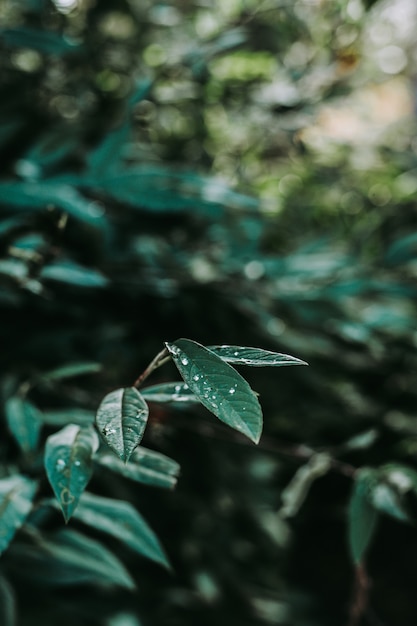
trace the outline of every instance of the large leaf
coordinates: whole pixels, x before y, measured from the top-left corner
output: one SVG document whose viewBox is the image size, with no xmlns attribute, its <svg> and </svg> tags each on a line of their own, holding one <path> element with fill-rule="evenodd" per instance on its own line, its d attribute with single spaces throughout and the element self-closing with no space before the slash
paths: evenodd
<svg viewBox="0 0 417 626">
<path fill-rule="evenodd" d="M 307 365 L 307 363 L 295 357 L 285 354 L 273 352 L 257 348 L 225 345 L 219 346 L 209 346 L 209 349 L 226 361 L 235 365 L 243 365 L 259 367 L 267 366 Z"/>
<path fill-rule="evenodd" d="M 17 395 L 8 399 L 5 405 L 5 413 L 8 427 L 19 446 L 25 453 L 36 449 L 39 439 L 40 430 L 42 423 L 42 415 L 35 405 L 23 397 Z"/>
<path fill-rule="evenodd" d="M 82 497 L 75 513 L 75 517 L 84 523 L 96 529 L 112 535 L 140 554 L 167 567 L 170 567 L 167 558 L 155 534 L 137 511 L 130 503 L 113 499 L 101 497 L 85 492 Z"/>
<path fill-rule="evenodd" d="M 177 484 L 177 478 L 180 468 L 177 462 L 162 454 L 139 446 L 132 455 L 131 460 L 126 464 L 112 454 L 106 454 L 98 455 L 95 460 L 110 470 L 120 474 L 129 479 L 152 486 L 172 489 Z"/>
<path fill-rule="evenodd" d="M 227 363 L 212 351 L 193 341 L 186 339 L 180 339 L 172 343 L 165 343 L 183 379 L 198 398 L 202 404 L 222 421 L 245 435 L 256 443 L 259 441 L 262 429 L 262 412 L 257 397 L 243 377 Z"/>
<path fill-rule="evenodd" d="M 181 381 L 179 382 L 166 383 L 150 386 L 146 388 L 142 389 L 142 394 L 145 399 L 149 401 L 162 403 L 171 402 L 182 402 L 195 403 L 199 401 L 188 386 L 188 385 Z"/>
<path fill-rule="evenodd" d="M 66 528 L 55 533 L 49 538 L 44 536 L 33 545 L 14 543 L 10 551 L 11 563 L 8 567 L 17 568 L 20 575 L 27 576 L 31 583 L 58 586 L 90 583 L 109 586 L 119 586 L 131 589 L 135 586 L 134 582 L 124 566 L 117 557 L 98 541 L 89 538 L 73 530 Z"/>
<path fill-rule="evenodd" d="M 104 439 L 111 449 L 118 455 L 120 459 L 126 462 L 128 461 L 133 451 L 142 439 L 147 422 L 149 410 L 147 405 L 141 394 L 133 387 L 116 390 L 105 396 L 98 409 L 96 419 L 97 426 Z"/>
<path fill-rule="evenodd" d="M 351 555 L 354 563 L 359 564 L 363 559 L 365 553 L 370 544 L 374 534 L 378 517 L 378 513 L 372 503 L 371 498 L 372 492 L 376 485 L 378 480 L 375 470 L 364 468 L 357 473 L 349 505 L 348 517 L 349 531 L 349 542 Z"/>
<path fill-rule="evenodd" d="M 92 456 L 98 447 L 98 438 L 96 432 L 90 427 L 82 427 L 70 424 L 55 434 L 50 436 L 47 440 L 45 448 L 45 467 L 48 478 L 63 513 L 65 520 L 69 520 L 79 502 L 80 497 L 91 477 L 92 471 Z"/>
<path fill-rule="evenodd" d="M 33 500 L 37 487 L 37 483 L 21 475 L 0 479 L 0 554 L 6 549 L 18 529 L 22 526 L 32 507 Z"/>
</svg>

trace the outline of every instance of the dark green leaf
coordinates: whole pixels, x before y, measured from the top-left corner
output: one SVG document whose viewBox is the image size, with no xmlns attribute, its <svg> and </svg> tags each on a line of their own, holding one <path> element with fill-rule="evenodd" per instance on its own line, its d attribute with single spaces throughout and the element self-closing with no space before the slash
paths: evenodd
<svg viewBox="0 0 417 626">
<path fill-rule="evenodd" d="M 349 543 L 351 556 L 355 564 L 362 562 L 364 555 L 370 544 L 375 532 L 378 517 L 378 513 L 371 502 L 372 492 L 378 481 L 376 470 L 364 468 L 357 472 L 349 505 L 348 519 L 349 529 Z"/>
<path fill-rule="evenodd" d="M 281 516 L 285 518 L 294 516 L 299 510 L 308 494 L 310 488 L 314 482 L 316 480 L 327 473 L 331 467 L 331 457 L 326 453 L 317 453 L 312 456 L 307 463 L 299 468 L 290 482 L 283 491 L 281 495 L 282 502 L 282 506 L 279 512 Z"/>
<path fill-rule="evenodd" d="M 93 288 L 100 288 L 105 287 L 108 283 L 108 279 L 102 274 L 99 271 L 84 267 L 68 260 L 54 263 L 43 267 L 40 273 L 40 279 L 66 283 L 80 287 Z"/>
<path fill-rule="evenodd" d="M 129 479 L 152 486 L 172 489 L 177 484 L 177 478 L 180 468 L 178 463 L 166 456 L 145 448 L 141 446 L 134 451 L 130 462 L 124 463 L 112 454 L 97 455 L 96 459 L 101 465 L 111 470 L 120 474 Z"/>
<path fill-rule="evenodd" d="M 195 403 L 199 401 L 185 382 L 179 381 L 181 382 L 166 383 L 152 386 L 142 389 L 142 395 L 146 400 L 160 403 L 171 402 L 184 402 Z"/>
<path fill-rule="evenodd" d="M 51 538 L 42 537 L 37 545 L 22 544 L 18 545 L 14 544 L 12 554 L 14 566 L 18 566 L 21 574 L 28 576 L 32 583 L 45 584 L 53 586 L 72 585 L 82 585 L 86 583 L 109 586 L 120 586 L 131 590 L 136 586 L 130 575 L 118 558 L 99 542 L 89 538 L 75 531 L 65 528 L 53 534 Z M 37 576 L 32 576 L 35 571 Z"/>
<path fill-rule="evenodd" d="M 13 538 L 16 532 L 23 524 L 31 509 L 37 487 L 37 483 L 21 475 L 15 475 L 11 477 L 0 479 L 0 554 L 6 549 Z"/>
<path fill-rule="evenodd" d="M 226 361 L 235 365 L 243 365 L 259 367 L 267 366 L 309 365 L 306 362 L 286 354 L 277 353 L 257 348 L 226 345 L 220 346 L 209 346 L 209 349 Z"/>
<path fill-rule="evenodd" d="M 256 443 L 259 441 L 262 429 L 262 412 L 257 397 L 243 377 L 227 363 L 213 352 L 196 342 L 186 339 L 180 339 L 166 345 L 183 379 L 204 406 L 222 421 L 245 435 Z"/>
<path fill-rule="evenodd" d="M 42 423 L 42 415 L 35 405 L 26 399 L 17 395 L 8 399 L 5 406 L 5 413 L 8 427 L 13 436 L 20 447 L 25 453 L 36 449 L 38 444 L 40 431 Z"/>
<path fill-rule="evenodd" d="M 55 434 L 50 436 L 47 440 L 45 448 L 45 467 L 48 478 L 67 523 L 78 504 L 79 498 L 90 480 L 92 473 L 92 456 L 98 447 L 98 438 L 96 432 L 90 427 L 84 428 L 70 424 Z"/>
<path fill-rule="evenodd" d="M 2 626 L 17 626 L 16 599 L 13 589 L 7 580 L 2 576 L 0 576 L 0 622 Z"/>
<path fill-rule="evenodd" d="M 167 558 L 156 536 L 146 522 L 130 503 L 113 499 L 101 497 L 85 492 L 82 496 L 74 516 L 81 521 L 97 530 L 105 532 L 115 537 L 140 554 L 169 568 Z"/>
<path fill-rule="evenodd" d="M 380 481 L 377 485 L 373 487 L 370 496 L 371 504 L 379 511 L 385 513 L 401 521 L 407 522 L 411 522 L 410 517 L 404 507 L 400 495 L 393 486 L 385 482 Z"/>
<path fill-rule="evenodd" d="M 40 377 L 41 381 L 46 382 L 65 379 L 99 372 L 102 368 L 101 364 L 94 362 L 84 362 L 76 363 L 66 365 L 43 373 Z"/>
<path fill-rule="evenodd" d="M 98 409 L 96 419 L 97 426 L 104 439 L 109 446 L 119 457 L 123 461 L 127 462 L 133 451 L 142 439 L 147 422 L 149 410 L 147 405 L 141 394 L 133 387 L 130 388 L 118 389 L 105 396 Z"/>
<path fill-rule="evenodd" d="M 4 28 L 0 29 L 0 41 L 3 41 L 6 46 L 16 48 L 20 48 L 33 49 L 45 54 L 64 55 L 79 50 L 80 46 L 56 33 L 43 30 L 38 30 L 20 27 L 14 28 Z"/>
</svg>

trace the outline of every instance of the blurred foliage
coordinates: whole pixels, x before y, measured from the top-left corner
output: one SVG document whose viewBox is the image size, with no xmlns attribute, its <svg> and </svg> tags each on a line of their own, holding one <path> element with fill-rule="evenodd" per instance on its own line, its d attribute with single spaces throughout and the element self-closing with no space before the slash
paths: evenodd
<svg viewBox="0 0 417 626">
<path fill-rule="evenodd" d="M 415 519 L 416 420 L 416 185 L 417 151 L 414 95 L 416 14 L 411 2 L 340 0 L 155 2 L 131 0 L 4 0 L 0 6 L 0 216 L 0 265 L 2 436 L 0 446 L 1 541 L 7 527 L 20 528 L 0 561 L 0 620 L 5 626 L 47 624 L 94 626 L 270 624 L 321 626 L 350 623 L 408 626 L 417 620 L 413 591 L 417 535 L 410 521 Z M 88 429 L 103 395 L 134 381 L 164 342 L 188 336 L 205 345 L 236 344 L 289 353 L 309 362 L 311 367 L 251 370 L 246 378 L 260 395 L 266 430 L 257 448 L 206 417 L 206 412 L 192 405 L 152 403 L 144 444 L 134 469 L 100 455 L 89 487 L 99 499 L 128 501 L 154 528 L 173 566 L 173 574 L 140 557 L 116 539 L 118 528 L 82 523 L 97 505 L 88 501 L 66 528 L 55 508 L 44 503 L 53 496 L 42 468 L 44 440 L 69 424 Z M 176 491 L 158 490 L 149 485 L 174 486 L 178 466 L 182 467 Z M 171 381 L 175 372 L 156 374 L 155 385 Z M 367 604 L 362 592 L 367 585 L 364 557 L 372 584 Z"/>
</svg>

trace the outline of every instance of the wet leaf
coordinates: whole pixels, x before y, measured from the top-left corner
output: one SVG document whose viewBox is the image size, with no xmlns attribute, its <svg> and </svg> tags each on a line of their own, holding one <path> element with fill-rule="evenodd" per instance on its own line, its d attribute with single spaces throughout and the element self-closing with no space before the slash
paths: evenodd
<svg viewBox="0 0 417 626">
<path fill-rule="evenodd" d="M 25 398 L 16 395 L 8 399 L 5 405 L 5 412 L 7 424 L 10 431 L 21 449 L 25 452 L 33 451 L 37 448 L 42 422 L 42 415 L 35 405 Z"/>
<path fill-rule="evenodd" d="M 209 346 L 209 349 L 224 360 L 235 365 L 243 365 L 259 367 L 269 366 L 309 365 L 306 362 L 287 354 L 277 353 L 257 348 L 237 346 L 227 345 Z"/>
<path fill-rule="evenodd" d="M 47 439 L 45 450 L 45 467 L 48 478 L 67 523 L 78 504 L 80 497 L 92 476 L 92 456 L 98 447 L 98 436 L 92 427 L 82 427 L 70 424 Z"/>
<path fill-rule="evenodd" d="M 6 549 L 13 538 L 16 532 L 23 524 L 31 509 L 37 487 L 37 483 L 21 475 L 15 475 L 7 478 L 0 479 L 0 554 Z"/>
<path fill-rule="evenodd" d="M 130 503 L 113 499 L 101 497 L 85 492 L 82 496 L 74 516 L 79 520 L 95 529 L 112 535 L 140 554 L 167 567 L 170 567 L 167 558 L 155 534 L 142 517 Z"/>
<path fill-rule="evenodd" d="M 123 461 L 127 462 L 133 451 L 142 439 L 147 422 L 149 410 L 147 405 L 141 394 L 133 387 L 116 390 L 105 396 L 98 409 L 96 417 L 97 426 L 104 439 L 108 445 L 118 456 Z"/>
<path fill-rule="evenodd" d="M 227 363 L 212 351 L 193 341 L 186 339 L 180 339 L 166 345 L 183 379 L 204 406 L 226 424 L 245 435 L 256 443 L 259 441 L 262 429 L 262 412 L 257 397 L 243 377 Z"/>
</svg>

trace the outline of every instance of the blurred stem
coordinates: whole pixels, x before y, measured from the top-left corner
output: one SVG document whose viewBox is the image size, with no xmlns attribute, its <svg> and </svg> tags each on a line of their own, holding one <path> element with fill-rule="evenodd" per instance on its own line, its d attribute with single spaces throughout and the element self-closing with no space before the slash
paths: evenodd
<svg viewBox="0 0 417 626">
<path fill-rule="evenodd" d="M 367 611 L 368 607 L 369 590 L 370 586 L 370 580 L 367 574 L 364 563 L 360 563 L 356 566 L 353 596 L 350 607 L 350 616 L 348 626 L 359 626 L 362 618 Z"/>
<path fill-rule="evenodd" d="M 146 368 L 133 383 L 133 387 L 139 388 L 142 384 L 154 370 L 161 366 L 165 363 L 169 361 L 171 357 L 166 347 L 160 352 L 159 352 Z"/>
</svg>

